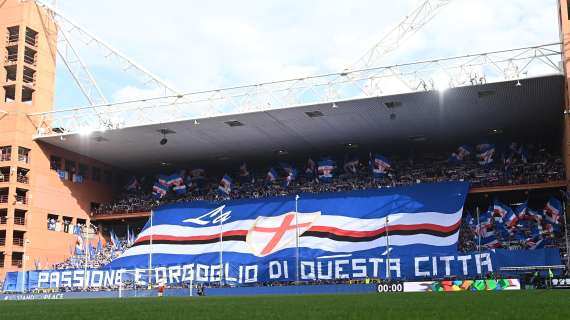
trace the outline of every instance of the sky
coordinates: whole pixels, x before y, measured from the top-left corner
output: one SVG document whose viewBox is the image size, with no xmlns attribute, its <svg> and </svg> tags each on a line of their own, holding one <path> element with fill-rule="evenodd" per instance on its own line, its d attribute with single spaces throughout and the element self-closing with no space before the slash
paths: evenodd
<svg viewBox="0 0 570 320">
<path fill-rule="evenodd" d="M 295 0 L 189 1 L 110 0 L 88 1 L 58 0 L 57 7 L 64 15 L 170 84 L 180 92 L 191 92 L 300 77 L 341 71 L 351 65 L 419 4 L 422 0 Z M 453 0 L 431 21 L 410 39 L 379 62 L 379 66 L 507 49 L 559 42 L 557 0 Z M 122 65 L 110 60 L 101 51 L 73 40 L 80 54 L 109 101 L 121 101 L 135 98 L 141 95 L 160 95 L 157 91 L 144 86 L 138 79 L 122 72 Z M 56 109 L 64 109 L 88 104 L 59 60 L 56 81 Z"/>
</svg>

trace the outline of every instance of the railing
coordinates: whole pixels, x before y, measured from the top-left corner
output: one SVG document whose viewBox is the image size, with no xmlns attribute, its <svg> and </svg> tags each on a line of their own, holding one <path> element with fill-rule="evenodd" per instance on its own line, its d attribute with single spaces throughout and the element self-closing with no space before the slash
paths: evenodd
<svg viewBox="0 0 570 320">
<path fill-rule="evenodd" d="M 11 161 L 11 153 L 6 153 L 8 154 L 1 154 L 0 157 L 0 161 Z"/>
<path fill-rule="evenodd" d="M 13 238 L 13 245 L 18 246 L 23 246 L 24 242 L 24 239 L 22 238 Z"/>
<path fill-rule="evenodd" d="M 34 56 L 30 56 L 26 55 L 24 57 L 24 62 L 28 64 L 34 65 L 34 66 L 36 65 L 36 61 Z"/>
<path fill-rule="evenodd" d="M 6 56 L 5 62 L 8 63 L 17 62 L 18 58 L 18 55 L 16 54 L 10 54 Z"/>
<path fill-rule="evenodd" d="M 20 217 L 16 216 L 15 218 L 14 216 L 14 224 L 17 225 L 26 225 L 25 217 Z"/>
<path fill-rule="evenodd" d="M 536 46 L 456 57 L 430 60 L 387 66 L 381 66 L 360 70 L 347 70 L 335 73 L 313 76 L 220 89 L 133 100 L 110 104 L 106 103 L 63 110 L 55 107 L 55 111 L 27 114 L 37 129 L 37 136 L 55 135 L 106 130 L 176 121 L 193 120 L 251 112 L 260 112 L 305 105 L 338 103 L 353 99 L 376 98 L 389 95 L 415 92 L 434 91 L 448 87 L 461 87 L 508 81 L 514 81 L 543 76 L 563 75 L 561 43 L 553 43 Z"/>
<path fill-rule="evenodd" d="M 33 76 L 28 75 L 24 74 L 23 76 L 23 80 L 24 84 L 33 85 L 35 85 L 35 77 Z"/>
<path fill-rule="evenodd" d="M 9 180 L 9 175 L 7 174 L 3 174 L 1 175 L 0 176 L 0 183 L 5 182 L 9 182 L 10 178 Z"/>
<path fill-rule="evenodd" d="M 30 158 L 29 155 L 25 154 L 18 154 L 18 161 L 20 162 L 29 163 Z"/>
<path fill-rule="evenodd" d="M 10 34 L 8 35 L 7 36 L 7 43 L 9 43 L 18 42 L 19 38 L 19 34 Z"/>
<path fill-rule="evenodd" d="M 5 216 L 0 216 L 0 225 L 4 225 L 8 223 L 7 222 L 8 218 Z"/>
<path fill-rule="evenodd" d="M 29 184 L 29 178 L 26 176 L 17 176 L 17 181 L 18 183 Z"/>
<path fill-rule="evenodd" d="M 3 268 L 4 266 L 4 260 L 0 260 L 0 268 Z"/>
<path fill-rule="evenodd" d="M 8 195 L 0 195 L 0 203 L 8 203 Z"/>
<path fill-rule="evenodd" d="M 37 45 L 37 36 L 32 36 L 26 35 L 25 40 L 25 42 L 29 45 L 36 47 Z"/>
<path fill-rule="evenodd" d="M 17 195 L 16 198 L 16 203 L 19 204 L 28 204 L 28 200 L 26 196 L 21 196 Z"/>
</svg>

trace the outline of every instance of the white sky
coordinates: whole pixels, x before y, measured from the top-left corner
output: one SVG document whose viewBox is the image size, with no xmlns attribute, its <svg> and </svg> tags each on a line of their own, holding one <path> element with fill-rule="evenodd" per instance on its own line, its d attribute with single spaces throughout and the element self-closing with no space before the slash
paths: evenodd
<svg viewBox="0 0 570 320">
<path fill-rule="evenodd" d="M 189 1 L 109 0 L 86 1 L 58 0 L 57 5 L 67 16 L 170 83 L 182 92 L 210 89 L 340 71 L 356 60 L 421 2 L 420 0 L 295 0 Z M 383 65 L 514 48 L 559 41 L 557 0 L 454 0 L 414 37 L 382 61 Z M 145 88 L 139 82 L 120 76 L 120 65 L 111 64 L 97 51 L 81 48 L 82 55 L 108 97 L 112 100 L 131 98 Z M 56 106 L 65 107 L 86 105 L 85 101 L 60 63 L 57 76 Z"/>
</svg>

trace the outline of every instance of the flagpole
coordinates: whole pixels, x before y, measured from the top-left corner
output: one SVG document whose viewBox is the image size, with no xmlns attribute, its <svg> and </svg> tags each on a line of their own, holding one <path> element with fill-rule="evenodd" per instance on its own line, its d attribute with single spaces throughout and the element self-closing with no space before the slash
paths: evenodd
<svg viewBox="0 0 570 320">
<path fill-rule="evenodd" d="M 566 202 L 568 194 L 563 191 L 562 190 L 563 195 L 562 200 L 562 206 L 564 221 L 564 228 L 565 232 L 564 232 L 566 248 L 566 262 L 567 270 L 570 271 L 570 248 L 568 234 L 568 229 L 567 218 L 566 213 L 567 215 L 566 208 Z"/>
<path fill-rule="evenodd" d="M 149 229 L 151 230 L 150 234 L 150 238 L 149 257 L 149 261 L 148 263 L 149 267 L 148 281 L 148 285 L 151 285 L 152 277 L 152 267 L 153 241 L 153 229 L 152 231 L 153 223 L 153 210 L 151 210 L 150 215 L 150 227 Z"/>
<path fill-rule="evenodd" d="M 224 273 L 223 266 L 223 215 L 221 211 L 219 216 L 220 220 L 220 234 L 219 238 L 220 244 L 219 258 L 220 264 L 220 287 L 222 286 L 223 282 L 223 277 Z"/>
<path fill-rule="evenodd" d="M 477 221 L 478 227 L 477 226 L 478 242 L 477 251 L 480 255 L 481 247 L 481 233 L 480 216 L 480 211 L 478 206 L 477 205 L 476 210 Z M 480 274 L 479 275 L 480 277 Z"/>
<path fill-rule="evenodd" d="M 299 226 L 298 219 L 298 201 L 300 197 L 299 195 L 295 195 L 295 220 L 296 228 L 295 226 L 296 232 L 296 279 L 297 285 L 299 282 L 299 266 L 300 268 L 299 259 L 299 233 L 298 224 Z"/>
<path fill-rule="evenodd" d="M 386 215 L 385 220 L 386 238 L 387 258 L 387 277 L 389 283 L 391 279 L 390 262 L 390 252 L 389 233 L 389 217 L 387 216 Z"/>
</svg>

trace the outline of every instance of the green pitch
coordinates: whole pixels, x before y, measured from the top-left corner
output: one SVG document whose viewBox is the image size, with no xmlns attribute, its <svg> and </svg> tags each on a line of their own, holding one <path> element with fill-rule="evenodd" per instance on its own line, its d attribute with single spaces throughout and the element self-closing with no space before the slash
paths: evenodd
<svg viewBox="0 0 570 320">
<path fill-rule="evenodd" d="M 232 297 L 192 297 L 71 300 L 31 301 L 0 301 L 0 319 L 39 319 L 43 320 L 58 319 L 95 319 L 100 320 L 123 319 L 198 319 L 261 319 L 265 320 L 280 319 L 403 319 L 570 319 L 570 290 L 546 291 L 427 293 L 316 295 L 278 296 Z"/>
</svg>

